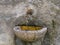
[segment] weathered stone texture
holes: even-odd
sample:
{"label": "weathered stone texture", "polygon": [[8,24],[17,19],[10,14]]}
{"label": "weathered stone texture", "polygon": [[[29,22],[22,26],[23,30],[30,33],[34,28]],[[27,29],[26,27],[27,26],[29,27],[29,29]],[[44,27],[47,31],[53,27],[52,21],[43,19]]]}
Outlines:
{"label": "weathered stone texture", "polygon": [[[5,20],[8,24],[12,25],[14,25],[10,23],[14,21],[15,21],[17,15],[18,16],[19,15],[20,17],[20,13],[22,15],[26,13],[26,10],[23,9],[27,7],[24,6],[27,4],[22,4],[21,6],[21,2],[27,2],[31,3],[32,7],[34,5],[37,7],[35,8],[33,7],[35,11],[37,9],[38,10],[36,15],[33,15],[39,18],[36,18],[40,21],[41,19],[42,21],[43,22],[47,25],[48,29],[48,30],[45,37],[43,43],[42,41],[42,45],[60,45],[60,2],[59,4],[60,0],[36,0],[38,1],[34,0],[0,0],[0,18],[6,19]],[[33,43],[33,45],[40,45],[40,40],[38,41]],[[23,44],[24,43],[20,44],[23,45]],[[5,29],[4,27],[3,29]],[[21,13],[22,12],[24,13]],[[22,19],[23,19],[23,18],[22,17]],[[2,37],[2,36],[1,35],[1,37]],[[28,43],[28,45],[29,45],[29,44]]]}
{"label": "weathered stone texture", "polygon": [[5,19],[0,18],[0,45],[15,45],[14,39],[14,35],[12,29],[8,26],[4,20]]}

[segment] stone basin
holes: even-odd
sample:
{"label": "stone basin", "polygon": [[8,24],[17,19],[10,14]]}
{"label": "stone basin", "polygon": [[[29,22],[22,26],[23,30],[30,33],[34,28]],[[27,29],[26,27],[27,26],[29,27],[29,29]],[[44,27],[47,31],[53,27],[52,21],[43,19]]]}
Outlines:
{"label": "stone basin", "polygon": [[42,29],[36,30],[31,30],[33,31],[29,30],[28,31],[24,30],[21,30],[20,26],[15,26],[13,29],[17,37],[22,40],[25,41],[31,42],[39,39],[44,37],[44,36],[47,31],[47,27],[43,27]]}

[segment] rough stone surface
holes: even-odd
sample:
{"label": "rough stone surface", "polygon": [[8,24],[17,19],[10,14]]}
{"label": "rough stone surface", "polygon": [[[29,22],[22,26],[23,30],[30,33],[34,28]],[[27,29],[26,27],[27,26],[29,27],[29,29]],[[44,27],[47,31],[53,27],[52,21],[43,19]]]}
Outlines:
{"label": "rough stone surface", "polygon": [[[24,13],[26,13],[26,11],[25,10],[23,10],[24,8],[27,8],[25,6],[23,6],[24,4],[20,5],[21,2],[28,2],[31,3],[32,5],[35,5],[37,7],[36,9],[33,10],[36,10],[37,8],[38,12],[37,12],[36,17],[39,17],[37,19],[40,20],[45,23],[47,26],[48,27],[48,30],[44,38],[44,41],[42,42],[42,45],[60,45],[60,23],[59,22],[60,22],[60,0],[38,0],[36,1],[36,0],[0,0],[0,18],[4,19],[8,25],[9,24],[9,26],[13,26],[13,23],[12,22],[15,21],[17,15],[18,16],[18,15],[20,16],[19,14],[23,15],[23,14],[25,15]],[[36,42],[33,42],[33,45],[40,45],[40,40]],[[2,35],[5,35],[3,34],[1,35],[2,32],[0,31],[0,36],[3,37]],[[22,43],[21,45],[23,45],[23,42],[20,41],[20,43]],[[27,45],[31,45],[29,43]],[[8,45],[8,44],[5,44],[5,45]],[[20,45],[20,44],[17,44],[17,45]],[[21,13],[22,11],[23,13]],[[3,28],[5,30],[5,28]],[[10,45],[12,45],[11,43]],[[8,33],[8,32],[5,32]],[[7,33],[6,36],[7,36]],[[4,44],[1,44],[4,45]],[[34,7],[33,7],[34,8]],[[21,9],[22,8],[22,9]],[[24,12],[23,11],[24,11]],[[23,19],[23,18],[22,18]],[[21,19],[20,20],[21,20]],[[1,22],[1,21],[0,21]],[[1,25],[0,25],[1,26]],[[8,36],[9,37],[9,36]],[[6,39],[7,39],[7,38]],[[6,42],[5,42],[6,43]]]}
{"label": "rough stone surface", "polygon": [[13,32],[11,28],[8,26],[4,20],[0,18],[0,45],[15,45]]}

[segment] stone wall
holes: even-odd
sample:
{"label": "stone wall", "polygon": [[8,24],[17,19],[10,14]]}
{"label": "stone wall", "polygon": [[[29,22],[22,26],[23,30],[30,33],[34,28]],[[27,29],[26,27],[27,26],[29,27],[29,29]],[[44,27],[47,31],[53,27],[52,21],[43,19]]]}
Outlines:
{"label": "stone wall", "polygon": [[[36,19],[40,20],[46,24],[48,28],[48,30],[41,45],[60,45],[60,30],[59,32],[60,28],[60,2],[59,4],[60,1],[58,0],[0,0],[0,18],[5,20],[6,21],[5,24],[6,22],[9,26],[13,26],[14,24],[11,22],[15,21],[16,17],[17,19],[17,15],[19,17],[23,15],[25,15],[26,10],[23,9],[27,7],[23,6],[26,4],[21,4],[22,2],[26,3],[24,2],[28,3],[27,2],[32,4],[33,5],[37,6],[36,7],[36,9],[33,7],[35,11],[37,9],[38,10],[36,15],[35,13],[34,16],[39,17]],[[23,41],[22,43],[21,41],[17,39],[16,41],[17,41],[17,45],[23,45]],[[33,44],[32,45],[40,45],[40,39],[39,41],[33,42]],[[18,44],[19,41],[21,43]],[[29,43],[26,45],[30,45]],[[23,19],[25,18],[20,18]],[[22,12],[23,12],[23,13],[22,14]],[[1,22],[1,21],[0,20],[0,22]],[[11,28],[12,28],[13,27],[11,27]],[[8,45],[8,44],[7,43],[7,45]],[[12,45],[12,44],[11,43],[11,45]]]}

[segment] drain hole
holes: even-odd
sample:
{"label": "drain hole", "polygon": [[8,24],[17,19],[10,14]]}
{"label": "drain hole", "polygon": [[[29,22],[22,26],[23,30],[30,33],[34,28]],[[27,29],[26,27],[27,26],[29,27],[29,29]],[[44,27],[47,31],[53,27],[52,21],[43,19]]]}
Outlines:
{"label": "drain hole", "polygon": [[33,10],[32,9],[28,9],[26,14],[28,15],[32,15],[33,14]]}

